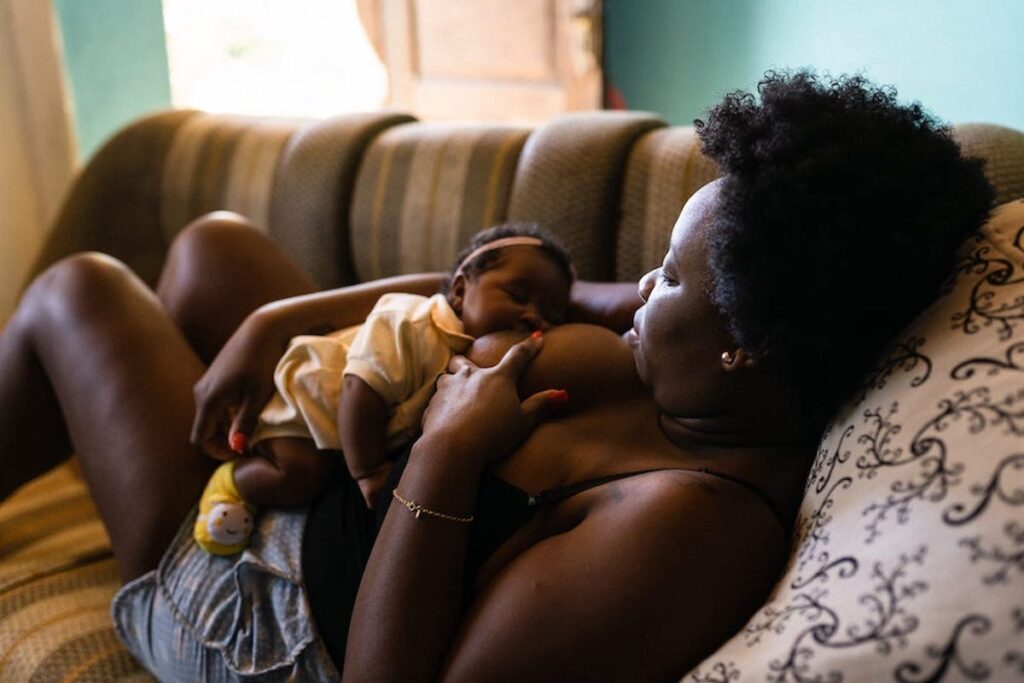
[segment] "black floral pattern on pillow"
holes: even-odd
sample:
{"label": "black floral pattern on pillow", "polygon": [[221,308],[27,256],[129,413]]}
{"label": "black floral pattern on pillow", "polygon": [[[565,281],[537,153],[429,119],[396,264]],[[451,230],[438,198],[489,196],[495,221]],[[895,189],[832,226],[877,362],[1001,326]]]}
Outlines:
{"label": "black floral pattern on pillow", "polygon": [[937,660],[930,668],[916,662],[902,662],[894,671],[894,679],[900,683],[921,683],[939,681],[948,675],[955,673],[969,680],[986,680],[991,674],[991,668],[982,660],[965,658],[961,641],[969,635],[976,636],[983,636],[991,630],[991,623],[986,617],[976,614],[969,614],[958,621],[953,628],[952,634],[943,646],[929,645],[926,649],[927,658]]}
{"label": "black floral pattern on pillow", "polygon": [[889,348],[849,407],[825,433],[807,480],[790,563],[770,602],[753,617],[744,630],[685,678],[692,682],[838,683],[847,680],[892,680],[907,683],[946,680],[1015,680],[1024,676],[1024,481],[1024,320],[1024,200],[999,209],[987,231],[966,242],[962,258],[938,302]]}
{"label": "black floral pattern on pillow", "polygon": [[[966,309],[955,314],[952,320],[953,326],[961,329],[970,335],[989,325],[997,326],[1000,341],[1004,341],[1010,338],[1016,325],[1024,319],[1024,294],[1020,293],[1007,297],[998,296],[1001,291],[1024,282],[1024,273],[1003,253],[985,245],[976,247],[958,267],[956,272],[968,275],[981,275],[970,289],[969,303]],[[1012,240],[1012,248],[1022,252],[1021,241],[1024,236],[1024,225],[1016,230]]]}

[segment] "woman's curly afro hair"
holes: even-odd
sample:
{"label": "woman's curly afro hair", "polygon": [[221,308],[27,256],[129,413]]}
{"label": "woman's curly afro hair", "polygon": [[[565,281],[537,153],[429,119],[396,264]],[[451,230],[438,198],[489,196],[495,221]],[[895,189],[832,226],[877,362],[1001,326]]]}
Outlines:
{"label": "woman's curly afro hair", "polygon": [[994,194],[983,174],[981,160],[963,158],[950,133],[917,104],[899,105],[893,88],[873,86],[860,76],[820,78],[812,72],[768,72],[759,84],[760,104],[751,93],[733,92],[696,124],[704,153],[719,164],[724,176],[707,238],[715,302],[729,320],[736,343],[755,354],[772,358],[798,393],[810,425],[818,427],[857,386],[888,341],[935,297],[953,266],[956,246],[985,220]]}

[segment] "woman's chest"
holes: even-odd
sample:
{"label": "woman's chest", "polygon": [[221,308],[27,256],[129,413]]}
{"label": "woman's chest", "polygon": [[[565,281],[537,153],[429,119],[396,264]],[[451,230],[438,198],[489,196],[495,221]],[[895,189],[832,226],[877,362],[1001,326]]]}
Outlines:
{"label": "woman's chest", "polygon": [[577,482],[616,473],[671,466],[678,462],[679,452],[668,444],[658,426],[657,413],[648,400],[638,400],[600,407],[591,407],[581,414],[570,414],[542,422],[525,442],[511,455],[496,466],[493,471],[496,476],[531,494]]}

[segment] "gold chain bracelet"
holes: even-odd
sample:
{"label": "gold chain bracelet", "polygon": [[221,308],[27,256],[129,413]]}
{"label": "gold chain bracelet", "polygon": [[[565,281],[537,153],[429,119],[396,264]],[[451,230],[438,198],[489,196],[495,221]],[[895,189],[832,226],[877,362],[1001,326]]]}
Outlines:
{"label": "gold chain bracelet", "polygon": [[393,490],[393,497],[403,505],[419,519],[422,514],[449,521],[461,523],[469,523],[474,520],[474,516],[465,517],[461,517],[449,515],[429,509],[411,500],[406,499],[399,494],[397,488]]}

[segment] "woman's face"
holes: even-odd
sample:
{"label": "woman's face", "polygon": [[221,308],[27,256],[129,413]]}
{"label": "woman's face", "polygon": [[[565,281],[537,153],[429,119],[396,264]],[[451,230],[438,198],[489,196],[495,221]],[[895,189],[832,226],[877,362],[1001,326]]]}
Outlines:
{"label": "woman's face", "polygon": [[684,207],[673,229],[670,246],[661,266],[646,274],[640,281],[639,292],[645,303],[634,316],[634,330],[627,334],[640,378],[652,393],[656,403],[663,412],[675,415],[688,415],[701,412],[709,406],[707,390],[713,392],[722,375],[721,354],[734,348],[724,317],[711,301],[711,279],[707,261],[707,226],[715,206],[720,184],[716,181],[704,187],[692,196]]}

